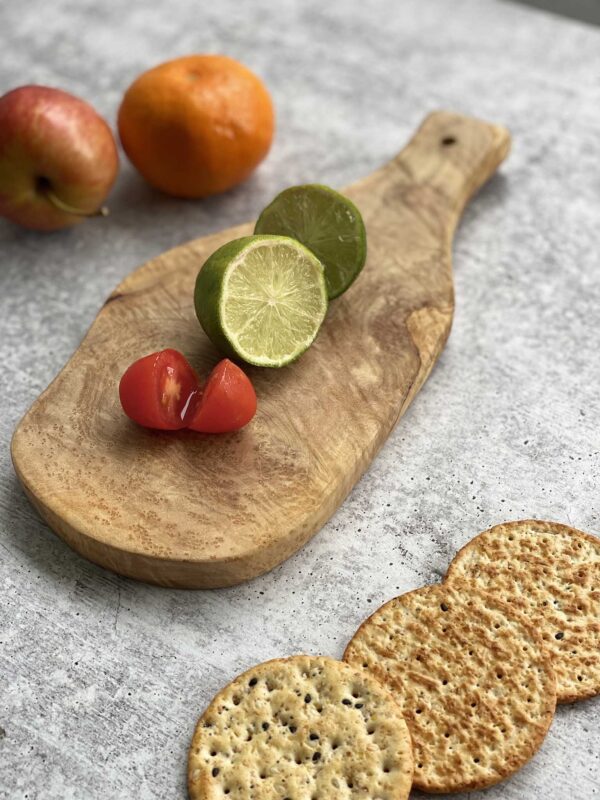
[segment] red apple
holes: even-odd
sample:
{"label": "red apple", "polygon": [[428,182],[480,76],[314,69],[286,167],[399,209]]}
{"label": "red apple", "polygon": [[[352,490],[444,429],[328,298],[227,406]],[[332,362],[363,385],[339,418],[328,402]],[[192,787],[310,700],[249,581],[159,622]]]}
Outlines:
{"label": "red apple", "polygon": [[75,225],[87,217],[107,213],[101,207],[118,173],[118,155],[114,138],[107,124],[88,103],[61,90],[42,86],[31,85],[17,88],[0,97],[0,215],[31,229],[52,230]]}

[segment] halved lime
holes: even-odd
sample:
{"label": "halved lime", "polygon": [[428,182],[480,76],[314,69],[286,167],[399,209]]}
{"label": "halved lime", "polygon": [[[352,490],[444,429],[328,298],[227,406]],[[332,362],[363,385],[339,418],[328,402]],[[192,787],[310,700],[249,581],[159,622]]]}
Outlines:
{"label": "halved lime", "polygon": [[195,308],[199,321],[212,342],[226,354],[259,366],[282,367],[299,357],[312,343],[326,314],[328,302],[323,266],[316,256],[296,240],[282,236],[261,235],[245,237],[229,242],[210,256],[198,274],[195,290]]}
{"label": "halved lime", "polygon": [[255,227],[255,234],[274,234],[290,236],[309,248],[323,262],[329,300],[343,293],[358,276],[366,260],[366,231],[360,212],[350,200],[327,186],[316,184],[307,184],[288,188],[279,194],[261,213]]}

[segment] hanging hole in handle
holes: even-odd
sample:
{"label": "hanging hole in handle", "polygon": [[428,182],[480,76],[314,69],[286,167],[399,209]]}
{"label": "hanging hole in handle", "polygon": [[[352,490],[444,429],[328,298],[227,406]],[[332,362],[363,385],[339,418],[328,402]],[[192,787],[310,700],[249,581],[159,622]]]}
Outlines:
{"label": "hanging hole in handle", "polygon": [[451,146],[457,143],[457,139],[453,136],[449,135],[444,137],[443,137],[441,141],[442,146],[447,147]]}

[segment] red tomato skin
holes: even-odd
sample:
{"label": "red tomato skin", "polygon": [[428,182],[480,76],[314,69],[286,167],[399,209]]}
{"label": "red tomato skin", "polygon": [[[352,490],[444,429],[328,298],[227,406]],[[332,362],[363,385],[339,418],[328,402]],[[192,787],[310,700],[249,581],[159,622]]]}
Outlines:
{"label": "red tomato skin", "polygon": [[204,433],[225,433],[234,431],[243,427],[254,417],[257,407],[257,400],[254,388],[249,378],[238,366],[227,358],[218,363],[211,373],[202,394],[187,424],[188,429]]}
{"label": "red tomato skin", "polygon": [[119,393],[121,404],[126,415],[139,425],[160,430],[176,430],[186,427],[184,411],[190,412],[198,390],[198,379],[195,372],[181,353],[171,348],[145,356],[133,363],[122,376],[119,387]]}

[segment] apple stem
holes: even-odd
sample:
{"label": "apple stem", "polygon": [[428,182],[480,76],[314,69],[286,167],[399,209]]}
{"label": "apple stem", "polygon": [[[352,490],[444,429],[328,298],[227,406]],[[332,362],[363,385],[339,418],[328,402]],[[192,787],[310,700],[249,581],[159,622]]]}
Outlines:
{"label": "apple stem", "polygon": [[75,216],[92,217],[96,217],[100,216],[105,217],[109,215],[109,210],[107,207],[103,206],[93,212],[89,212],[73,207],[59,198],[53,191],[48,184],[40,186],[39,190],[47,198],[50,203],[58,209],[64,212]]}

